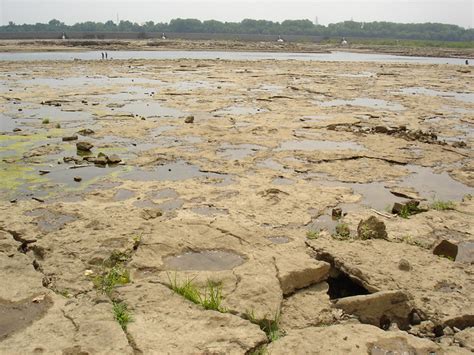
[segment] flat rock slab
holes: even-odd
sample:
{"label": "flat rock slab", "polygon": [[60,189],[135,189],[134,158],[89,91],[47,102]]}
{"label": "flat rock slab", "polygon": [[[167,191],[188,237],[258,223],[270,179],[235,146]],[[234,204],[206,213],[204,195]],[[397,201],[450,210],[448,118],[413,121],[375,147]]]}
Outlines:
{"label": "flat rock slab", "polygon": [[334,310],[328,294],[328,285],[325,281],[296,292],[292,295],[284,300],[282,304],[280,325],[285,330],[306,328],[312,326],[319,326],[332,324],[336,320],[334,314]]}
{"label": "flat rock slab", "polygon": [[31,354],[35,353],[54,354],[133,354],[133,350],[129,345],[125,334],[118,323],[114,319],[111,303],[105,302],[98,303],[85,297],[78,299],[70,300],[51,292],[45,297],[50,297],[53,303],[41,319],[37,319],[29,326],[10,335],[0,343],[0,354]]}
{"label": "flat rock slab", "polygon": [[409,315],[412,309],[407,295],[400,291],[382,291],[373,294],[347,297],[336,300],[334,307],[341,309],[346,313],[357,316],[361,322],[381,327],[388,326],[393,322],[397,323],[398,327],[402,329],[408,328],[409,324]]}
{"label": "flat rock slab", "polygon": [[312,327],[301,330],[297,330],[290,332],[284,337],[269,345],[268,350],[271,355],[284,354],[387,354],[429,354],[430,352],[437,353],[440,349],[438,345],[429,340],[422,339],[412,336],[400,331],[396,331],[386,332],[376,327],[370,325],[354,324],[348,325],[337,325],[326,327]]}
{"label": "flat rock slab", "polygon": [[128,326],[127,330],[138,348],[145,354],[159,353],[213,353],[242,354],[265,342],[266,336],[257,325],[231,314],[205,310],[201,307],[190,302],[161,284],[144,283],[124,287],[119,290],[119,297],[128,304],[133,320]]}
{"label": "flat rock slab", "polygon": [[[379,291],[400,290],[413,298],[413,305],[433,321],[445,323],[456,327],[456,320],[462,321],[462,327],[467,326],[466,319],[471,319],[474,312],[474,284],[472,280],[472,266],[460,264],[434,255],[428,250],[404,243],[397,243],[381,240],[355,241],[337,241],[328,236],[324,236],[315,241],[308,240],[307,244],[315,251],[316,258],[329,261],[338,269],[353,277],[368,290],[373,293]],[[404,258],[411,266],[411,271],[399,270],[399,263]],[[453,325],[449,320],[455,320]]]}
{"label": "flat rock slab", "polygon": [[299,253],[295,254],[278,257],[280,256],[277,256],[275,261],[278,272],[278,276],[283,294],[286,295],[293,293],[294,291],[325,280],[328,276],[330,265],[329,263],[315,260],[311,258],[305,253]]}

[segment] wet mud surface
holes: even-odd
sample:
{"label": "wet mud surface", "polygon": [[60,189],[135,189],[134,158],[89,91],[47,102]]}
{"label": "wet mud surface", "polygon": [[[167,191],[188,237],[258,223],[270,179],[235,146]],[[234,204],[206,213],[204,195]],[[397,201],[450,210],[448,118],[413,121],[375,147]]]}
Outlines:
{"label": "wet mud surface", "polygon": [[[456,65],[274,61],[186,60],[119,60],[115,61],[0,62],[0,270],[6,276],[0,294],[0,321],[16,318],[14,322],[0,323],[0,353],[77,351],[116,353],[150,353],[160,344],[164,352],[218,352],[245,353],[267,345],[274,354],[311,345],[314,338],[329,349],[343,332],[361,332],[340,352],[354,353],[355,348],[372,346],[376,353],[411,350],[464,351],[470,344],[455,340],[474,325],[472,278],[474,230],[474,167],[473,158],[474,130],[473,71]],[[191,280],[204,293],[210,280],[221,288],[223,314],[202,308],[171,291],[170,280]],[[129,280],[106,296],[98,291],[97,282],[110,268],[111,260],[128,270]],[[282,332],[278,340],[267,337],[257,321],[273,319],[280,314]],[[114,318],[114,303],[126,302],[133,319],[124,331]],[[384,223],[373,228],[383,237],[375,240],[361,221],[373,216]],[[26,302],[41,292],[47,293],[48,307]],[[405,331],[384,332],[387,325],[398,324]],[[417,210],[402,209],[411,200],[417,200]]]}

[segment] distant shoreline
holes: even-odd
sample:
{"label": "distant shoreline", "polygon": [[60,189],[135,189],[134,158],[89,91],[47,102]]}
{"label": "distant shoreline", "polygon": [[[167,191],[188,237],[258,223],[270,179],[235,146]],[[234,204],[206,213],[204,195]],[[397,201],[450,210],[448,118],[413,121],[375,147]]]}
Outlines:
{"label": "distant shoreline", "polygon": [[352,44],[345,46],[330,44],[299,42],[291,42],[277,43],[279,42],[212,40],[188,40],[179,39],[175,40],[0,40],[0,53],[19,52],[73,52],[96,51],[185,51],[218,51],[241,52],[308,53],[326,53],[337,51],[360,53],[384,54],[419,57],[438,57],[468,59],[474,59],[474,48],[413,47],[388,45]]}

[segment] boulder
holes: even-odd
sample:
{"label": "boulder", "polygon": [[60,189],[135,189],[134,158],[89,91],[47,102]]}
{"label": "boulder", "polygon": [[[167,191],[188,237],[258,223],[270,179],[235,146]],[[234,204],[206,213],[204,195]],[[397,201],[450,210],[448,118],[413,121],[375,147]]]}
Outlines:
{"label": "boulder", "polygon": [[409,316],[413,307],[409,303],[407,295],[401,291],[381,291],[372,294],[355,296],[342,298],[335,301],[334,307],[341,309],[346,313],[357,316],[361,322],[377,326],[386,329],[392,323],[396,323],[400,329],[407,329],[409,325]]}
{"label": "boulder", "polygon": [[122,160],[118,155],[114,154],[113,154],[107,158],[107,162],[110,164],[119,164]]}
{"label": "boulder", "polygon": [[387,234],[385,224],[376,217],[372,216],[365,220],[361,220],[357,228],[358,238],[363,240],[370,239],[387,239]]}
{"label": "boulder", "polygon": [[71,135],[73,136],[68,136],[62,137],[62,141],[71,141],[78,140],[78,136],[76,135]]}
{"label": "boulder", "polygon": [[435,343],[426,339],[421,339],[401,331],[394,331],[386,332],[374,326],[361,324],[347,324],[345,325],[335,325],[327,327],[310,327],[305,329],[292,331],[285,336],[276,341],[272,342],[268,347],[268,352],[273,355],[286,354],[397,354],[422,354],[439,353],[440,347]]}
{"label": "boulder", "polygon": [[85,151],[85,152],[89,151],[93,148],[93,144],[92,143],[81,141],[83,142],[80,142],[76,143],[77,150],[80,151]]}
{"label": "boulder", "polygon": [[329,274],[330,264],[325,262],[315,260],[304,253],[299,253],[290,257],[286,256],[280,258],[276,257],[276,265],[278,272],[278,276],[283,294],[286,295],[293,293],[295,290],[300,289],[319,282],[326,280]]}

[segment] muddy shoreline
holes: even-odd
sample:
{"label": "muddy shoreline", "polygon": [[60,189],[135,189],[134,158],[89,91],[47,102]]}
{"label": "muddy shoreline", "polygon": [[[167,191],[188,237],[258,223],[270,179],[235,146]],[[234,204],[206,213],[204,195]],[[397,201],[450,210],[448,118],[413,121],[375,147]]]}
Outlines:
{"label": "muddy shoreline", "polygon": [[73,52],[78,51],[96,50],[103,51],[107,50],[154,51],[172,51],[176,50],[195,51],[234,51],[257,52],[326,53],[337,51],[378,54],[388,54],[406,56],[437,57],[474,59],[474,49],[460,49],[442,48],[389,46],[375,45],[370,46],[364,45],[350,45],[346,47],[313,43],[292,42],[290,43],[262,42],[226,41],[184,40],[70,40],[66,41],[58,40],[1,40],[0,45],[0,53],[17,52],[69,51]]}
{"label": "muddy shoreline", "polygon": [[4,276],[0,294],[0,353],[118,353],[122,354],[185,353],[280,354],[289,353],[373,353],[402,352],[471,354],[474,322],[474,158],[474,111],[473,70],[463,65],[357,62],[318,62],[259,60],[138,60],[0,62],[0,271]]}

